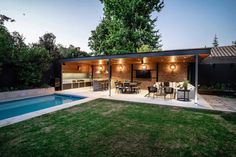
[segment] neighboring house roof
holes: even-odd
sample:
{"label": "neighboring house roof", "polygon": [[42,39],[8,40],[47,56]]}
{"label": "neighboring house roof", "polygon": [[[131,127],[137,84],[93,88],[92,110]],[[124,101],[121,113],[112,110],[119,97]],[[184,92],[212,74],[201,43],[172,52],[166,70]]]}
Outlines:
{"label": "neighboring house roof", "polygon": [[213,47],[211,50],[211,55],[210,53],[209,57],[236,57],[236,46],[224,46],[220,47]]}
{"label": "neighboring house roof", "polygon": [[211,52],[209,56],[202,61],[202,63],[208,63],[212,64],[217,63],[236,63],[236,46],[234,45],[230,46],[226,46],[216,47],[211,48]]}

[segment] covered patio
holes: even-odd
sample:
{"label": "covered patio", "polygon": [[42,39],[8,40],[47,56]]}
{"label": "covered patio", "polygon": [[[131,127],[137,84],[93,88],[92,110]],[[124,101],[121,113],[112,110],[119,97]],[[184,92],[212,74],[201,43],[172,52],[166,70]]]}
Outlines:
{"label": "covered patio", "polygon": [[[180,105],[193,104],[188,106],[210,107],[198,97],[197,91],[198,83],[198,63],[210,54],[210,48],[203,48],[201,49],[190,49],[166,51],[143,53],[134,53],[105,56],[96,56],[67,59],[61,60],[61,79],[60,85],[63,93],[71,93],[89,97],[97,97],[142,102],[154,103],[172,105],[176,103]],[[158,85],[168,82],[168,86],[175,85],[173,88],[177,93],[180,89],[184,80],[189,80],[189,87],[191,87],[190,95],[190,100],[186,102],[179,101],[167,95],[167,100],[161,94],[157,94],[151,98],[149,97],[144,97],[151,91],[148,91],[149,88]],[[128,82],[131,83],[139,83],[139,92],[124,93],[123,90],[117,90],[116,82],[124,83]],[[178,84],[178,89],[176,88]]]}

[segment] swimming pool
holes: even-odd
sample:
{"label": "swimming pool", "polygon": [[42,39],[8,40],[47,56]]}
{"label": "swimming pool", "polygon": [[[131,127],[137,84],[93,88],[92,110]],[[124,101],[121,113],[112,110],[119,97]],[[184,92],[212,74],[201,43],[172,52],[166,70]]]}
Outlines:
{"label": "swimming pool", "polygon": [[40,110],[67,103],[79,100],[85,98],[85,97],[74,96],[68,95],[53,94],[51,95],[42,96],[30,98],[18,100],[5,102],[0,103],[0,120],[16,116]]}

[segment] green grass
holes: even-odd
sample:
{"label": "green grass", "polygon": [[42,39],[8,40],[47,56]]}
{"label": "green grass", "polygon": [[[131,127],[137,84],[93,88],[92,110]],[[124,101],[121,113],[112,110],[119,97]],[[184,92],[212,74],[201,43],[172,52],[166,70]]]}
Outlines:
{"label": "green grass", "polygon": [[199,110],[165,107],[135,103],[99,99],[70,108],[5,127],[0,128],[0,157],[20,156],[24,157],[33,156],[92,156],[90,157],[99,156],[131,156],[135,157],[142,156],[220,156],[236,156],[236,114],[219,112],[214,112]]}

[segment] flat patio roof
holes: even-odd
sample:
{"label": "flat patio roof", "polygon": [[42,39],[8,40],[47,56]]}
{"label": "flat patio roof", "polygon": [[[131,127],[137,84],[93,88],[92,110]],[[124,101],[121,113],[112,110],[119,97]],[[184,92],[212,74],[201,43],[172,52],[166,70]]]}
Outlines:
{"label": "flat patio roof", "polygon": [[171,50],[161,51],[151,52],[135,53],[131,53],[112,55],[103,55],[95,56],[83,57],[73,58],[63,59],[59,61],[62,62],[75,62],[82,61],[97,60],[101,60],[99,59],[106,60],[112,59],[127,58],[134,58],[155,57],[180,56],[192,56],[199,55],[201,59],[202,58],[205,58],[210,55],[211,48],[196,48],[194,49],[187,49]]}

